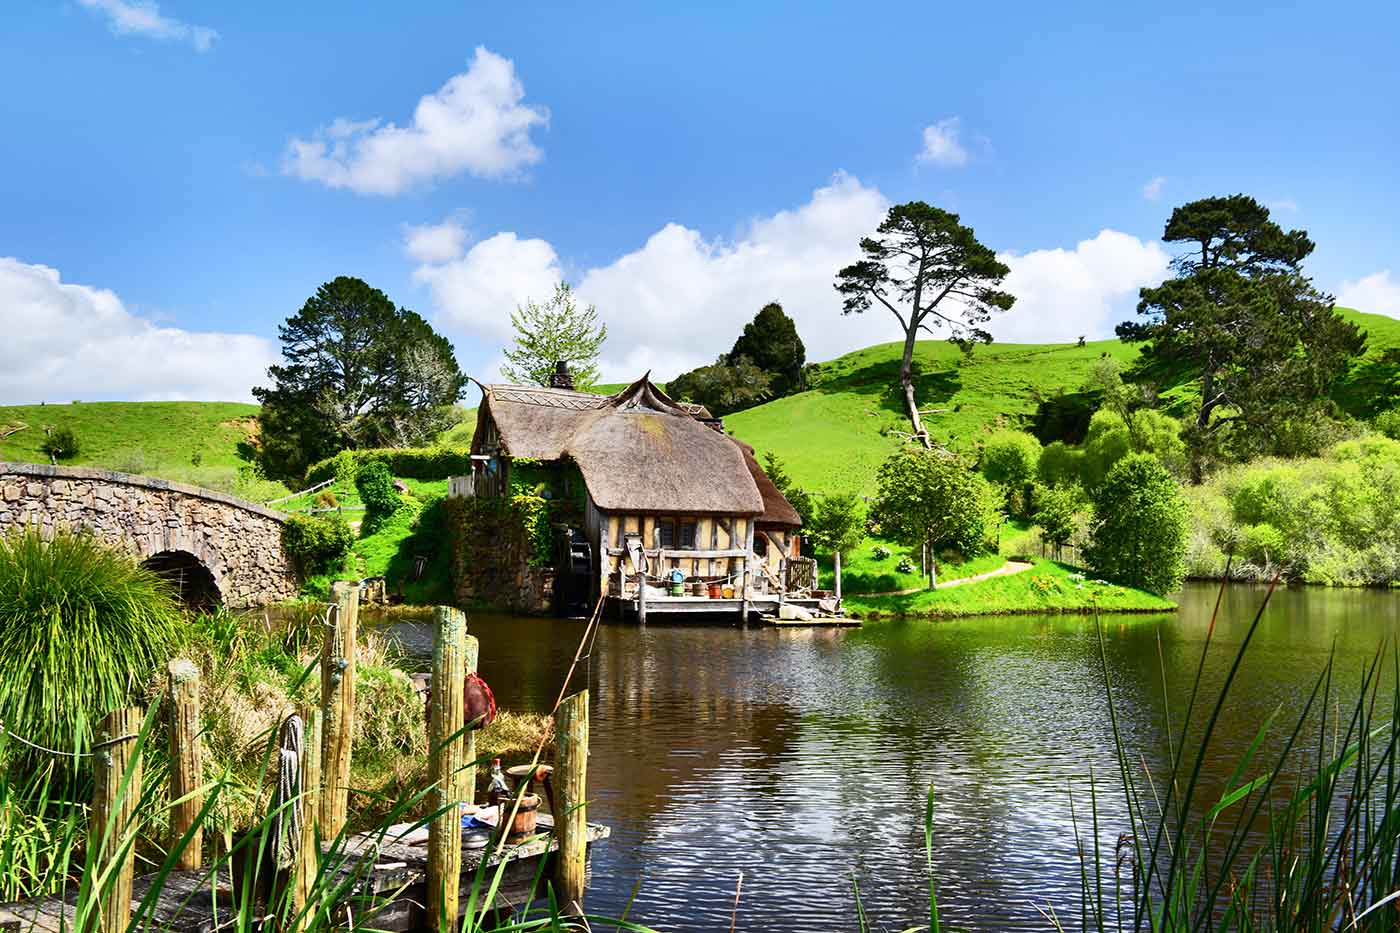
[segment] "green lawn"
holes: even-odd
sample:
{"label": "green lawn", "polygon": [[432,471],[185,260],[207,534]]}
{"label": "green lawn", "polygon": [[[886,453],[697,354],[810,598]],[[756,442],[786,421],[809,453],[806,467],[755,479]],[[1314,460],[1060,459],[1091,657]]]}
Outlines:
{"label": "green lawn", "polygon": [[951,588],[899,596],[852,597],[845,600],[845,606],[852,615],[867,620],[894,618],[944,618],[977,615],[1079,612],[1166,612],[1177,608],[1171,601],[1143,591],[1082,578],[1080,571],[1068,565],[1045,559],[1037,559],[1030,570]]}
{"label": "green lawn", "polygon": [[[920,566],[919,548],[907,548],[887,539],[870,536],[843,561],[842,583],[843,595],[867,593],[884,593],[927,586],[927,578]],[[976,575],[998,569],[1017,553],[1019,543],[1031,532],[1029,523],[1013,519],[1002,526],[999,553],[980,555],[966,559],[939,560],[937,572],[939,580],[948,580]],[[818,557],[821,588],[830,589],[834,587],[834,567],[830,555]],[[908,559],[913,571],[901,572],[898,567],[902,559]],[[884,557],[878,557],[876,548],[884,548],[889,554]]]}

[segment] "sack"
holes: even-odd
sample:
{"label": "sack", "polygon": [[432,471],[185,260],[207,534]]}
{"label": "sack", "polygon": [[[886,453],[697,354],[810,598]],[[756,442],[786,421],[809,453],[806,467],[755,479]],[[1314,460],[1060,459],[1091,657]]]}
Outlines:
{"label": "sack", "polygon": [[464,721],[468,730],[478,730],[490,725],[496,717],[497,707],[494,695],[489,686],[476,672],[467,675],[464,685]]}

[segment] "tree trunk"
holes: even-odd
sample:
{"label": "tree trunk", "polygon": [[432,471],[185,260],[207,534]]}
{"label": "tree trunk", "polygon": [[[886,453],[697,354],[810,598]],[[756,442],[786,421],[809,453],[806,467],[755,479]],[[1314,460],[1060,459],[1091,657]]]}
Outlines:
{"label": "tree trunk", "polygon": [[834,551],[834,587],[835,599],[839,605],[842,598],[842,558],[840,550]]}
{"label": "tree trunk", "polygon": [[1203,481],[1204,466],[1202,449],[1210,418],[1211,404],[1210,400],[1213,396],[1213,373],[1208,366],[1202,377],[1201,400],[1196,419],[1195,431],[1190,444],[1189,478],[1192,485],[1201,485]]}
{"label": "tree trunk", "polygon": [[928,557],[928,567],[929,589],[931,591],[936,590],[937,559],[931,542],[926,542],[925,546]]}
{"label": "tree trunk", "polygon": [[932,446],[927,432],[922,423],[916,401],[912,373],[912,357],[917,334],[917,321],[911,317],[910,326],[906,333],[900,371],[900,384],[904,397],[907,411],[911,421],[912,432],[927,449]]}

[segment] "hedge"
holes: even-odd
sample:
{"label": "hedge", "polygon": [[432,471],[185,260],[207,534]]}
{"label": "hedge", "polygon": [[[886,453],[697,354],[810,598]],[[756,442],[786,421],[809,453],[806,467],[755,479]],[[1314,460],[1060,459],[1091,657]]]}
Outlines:
{"label": "hedge", "polygon": [[352,481],[359,466],[371,462],[383,463],[395,477],[429,480],[442,480],[454,475],[465,475],[471,472],[469,451],[443,447],[425,448],[379,448],[342,451],[334,457],[322,460],[309,467],[305,476],[305,483],[309,486],[330,479],[341,481]]}

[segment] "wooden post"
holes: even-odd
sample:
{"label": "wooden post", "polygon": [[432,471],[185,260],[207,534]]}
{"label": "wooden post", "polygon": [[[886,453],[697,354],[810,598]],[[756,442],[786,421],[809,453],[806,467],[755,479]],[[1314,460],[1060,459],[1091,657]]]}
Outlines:
{"label": "wooden post", "polygon": [[839,605],[842,597],[842,555],[838,548],[834,553],[834,575],[835,599]]}
{"label": "wooden post", "polygon": [[585,689],[563,700],[556,716],[556,777],[558,781],[558,811],[553,814],[558,844],[556,881],[558,902],[566,913],[579,914],[583,912],[587,842],[586,790],[589,741],[589,691]]}
{"label": "wooden post", "polygon": [[299,847],[293,882],[293,916],[302,918],[293,927],[297,930],[309,930],[315,925],[316,905],[309,906],[317,875],[319,860],[319,809],[321,793],[321,754],[322,726],[321,709],[309,705],[300,709],[304,725],[303,740],[303,757],[301,763],[302,822]]}
{"label": "wooden post", "polygon": [[360,588],[358,584],[339,581],[332,585],[333,606],[328,614],[321,659],[322,711],[322,771],[323,787],[320,805],[320,824],[324,840],[336,839],[346,821],[354,720],[355,682],[355,661]]}
{"label": "wooden post", "polygon": [[457,924],[462,855],[461,840],[461,806],[469,792],[465,784],[464,685],[468,669],[466,619],[460,610],[440,606],[435,609],[435,632],[433,652],[429,775],[431,784],[429,804],[434,814],[429,825],[427,876],[428,926],[433,929],[452,929]]}
{"label": "wooden post", "polygon": [[645,625],[647,621],[646,590],[645,572],[638,571],[636,579],[637,579],[638,593],[637,599],[638,615],[639,624]]}
{"label": "wooden post", "polygon": [[175,870],[196,870],[202,866],[202,828],[196,825],[203,805],[201,789],[203,782],[202,772],[200,684],[198,668],[188,659],[178,658],[168,664],[171,702],[170,715],[170,798],[173,803],[171,817],[171,844],[177,847],[189,833],[188,841],[178,855],[175,864]]}
{"label": "wooden post", "polygon": [[741,624],[747,625],[749,618],[749,602],[750,562],[753,549],[755,520],[751,517],[747,522],[746,544],[743,559],[743,567],[741,581]]}
{"label": "wooden post", "polygon": [[135,840],[126,838],[141,795],[141,760],[136,754],[137,736],[142,728],[143,712],[140,708],[129,707],[114,711],[103,719],[97,728],[94,746],[95,759],[94,792],[88,841],[97,848],[93,871],[101,874],[114,859],[120,862],[112,874],[111,887],[99,899],[98,933],[125,933],[129,924],[133,889]]}

